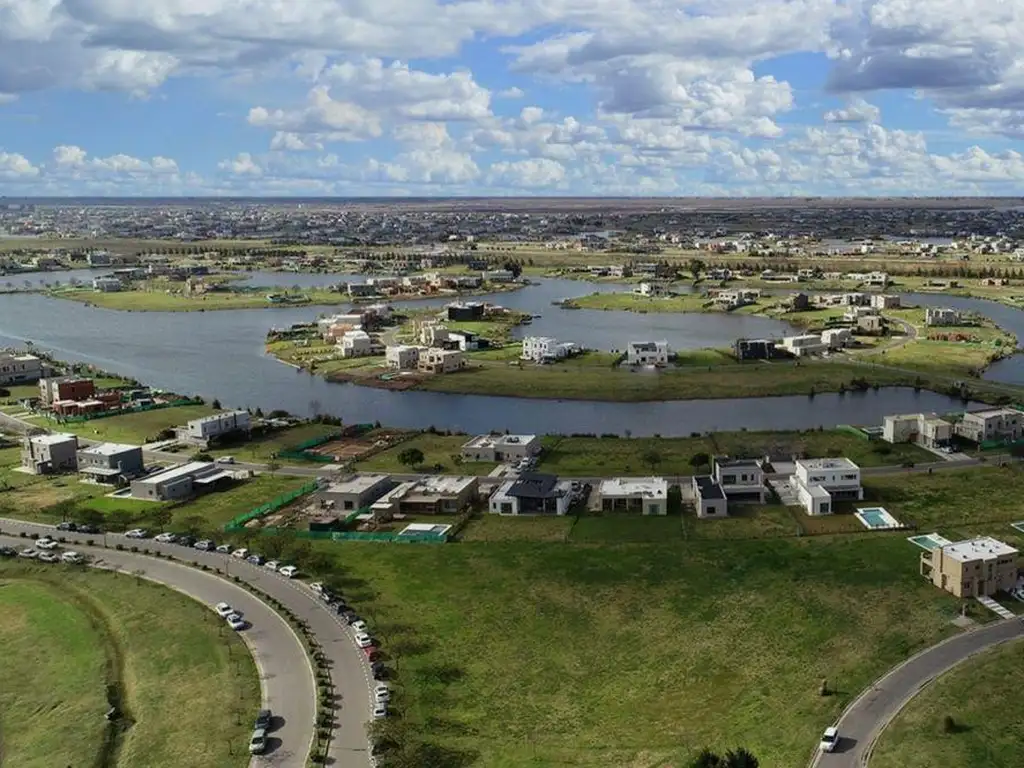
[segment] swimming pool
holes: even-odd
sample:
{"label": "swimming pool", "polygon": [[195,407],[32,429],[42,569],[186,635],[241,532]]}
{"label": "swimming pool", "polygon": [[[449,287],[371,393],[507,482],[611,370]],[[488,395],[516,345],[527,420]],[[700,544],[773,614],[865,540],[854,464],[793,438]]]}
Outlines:
{"label": "swimming pool", "polygon": [[923,549],[929,550],[941,547],[950,544],[951,542],[938,534],[934,533],[909,537],[907,540]]}
{"label": "swimming pool", "polygon": [[902,527],[900,523],[882,507],[873,507],[869,508],[858,508],[855,513],[855,517],[866,527],[870,529],[889,529]]}
{"label": "swimming pool", "polygon": [[1019,522],[1011,523],[1011,527],[1012,527],[1019,531],[1024,532],[1024,521]]}

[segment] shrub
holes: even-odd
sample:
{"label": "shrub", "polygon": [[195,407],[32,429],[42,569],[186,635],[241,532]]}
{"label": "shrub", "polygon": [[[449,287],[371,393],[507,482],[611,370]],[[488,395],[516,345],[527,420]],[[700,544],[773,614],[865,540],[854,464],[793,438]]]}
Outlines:
{"label": "shrub", "polygon": [[954,733],[957,727],[954,718],[948,714],[943,717],[942,724],[942,731],[947,734]]}
{"label": "shrub", "polygon": [[124,545],[119,543],[115,545],[115,549],[118,551],[123,551],[124,549]]}

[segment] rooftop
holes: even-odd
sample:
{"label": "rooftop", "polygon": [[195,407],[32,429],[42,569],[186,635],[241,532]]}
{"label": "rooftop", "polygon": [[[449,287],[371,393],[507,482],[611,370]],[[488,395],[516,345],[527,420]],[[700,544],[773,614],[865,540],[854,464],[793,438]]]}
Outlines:
{"label": "rooftop", "polygon": [[556,492],[559,481],[555,475],[540,473],[527,472],[520,475],[518,479],[513,482],[510,488],[504,494],[512,497],[541,499],[561,495]]}
{"label": "rooftop", "polygon": [[54,445],[77,440],[77,436],[70,434],[58,433],[56,434],[45,434],[30,436],[29,441],[37,445]]}
{"label": "rooftop", "polygon": [[714,464],[722,469],[746,467],[755,469],[760,468],[760,461],[753,458],[733,458],[726,456],[716,456],[714,459]]}
{"label": "rooftop", "polygon": [[429,476],[413,484],[411,491],[416,494],[441,496],[452,495],[457,495],[473,484],[477,482],[477,478],[473,476]]}
{"label": "rooftop", "polygon": [[537,439],[537,435],[509,435],[501,434],[495,435],[488,434],[484,435],[479,435],[469,440],[463,447],[468,448],[498,447],[526,445]]}
{"label": "rooftop", "polygon": [[721,486],[717,483],[709,476],[695,476],[694,479],[698,487],[699,494],[702,499],[716,500],[725,498],[724,492]]}
{"label": "rooftop", "polygon": [[646,478],[615,478],[603,480],[600,485],[599,492],[601,496],[619,496],[623,497],[640,496],[647,498],[667,498],[667,482],[664,478],[654,477]]}
{"label": "rooftop", "polygon": [[214,422],[229,418],[233,418],[242,415],[249,416],[248,411],[239,409],[235,410],[227,411],[195,419],[188,423],[193,424],[197,424]]}
{"label": "rooftop", "polygon": [[989,408],[969,411],[964,414],[965,418],[972,416],[976,417],[1011,416],[1024,416],[1024,412],[1013,408],[1001,407]]}
{"label": "rooftop", "polygon": [[330,493],[347,494],[360,494],[368,491],[374,488],[382,482],[386,482],[390,480],[390,476],[386,474],[359,474],[345,480],[338,482],[332,482],[327,486],[326,491]]}
{"label": "rooftop", "polygon": [[797,466],[803,466],[807,471],[828,470],[859,470],[859,466],[847,458],[843,457],[836,457],[833,458],[800,459],[795,462]]}
{"label": "rooftop", "polygon": [[950,557],[961,562],[965,562],[977,560],[982,560],[1018,554],[1018,550],[1011,546],[991,537],[981,537],[947,544],[941,548],[944,556]]}
{"label": "rooftop", "polygon": [[141,479],[142,482],[153,483],[164,483],[189,476],[207,472],[217,466],[212,462],[197,462],[187,463],[156,472]]}
{"label": "rooftop", "polygon": [[81,449],[80,453],[85,453],[94,455],[111,456],[134,450],[142,450],[139,446],[126,444],[110,443],[103,443],[91,446]]}

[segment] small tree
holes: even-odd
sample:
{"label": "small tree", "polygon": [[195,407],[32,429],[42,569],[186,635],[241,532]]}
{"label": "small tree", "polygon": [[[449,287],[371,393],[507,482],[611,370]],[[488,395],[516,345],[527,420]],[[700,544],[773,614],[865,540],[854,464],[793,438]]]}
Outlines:
{"label": "small tree", "polygon": [[739,748],[734,751],[731,750],[724,755],[723,762],[723,768],[759,768],[759,762],[755,756],[749,751],[744,748]]}
{"label": "small tree", "polygon": [[701,452],[693,455],[689,461],[690,466],[696,469],[706,466],[710,466],[711,457],[707,453]]}
{"label": "small tree", "polygon": [[201,515],[190,515],[183,520],[182,523],[184,530],[188,535],[195,537],[200,535],[202,531],[206,529],[207,525],[207,521],[205,517]]}
{"label": "small tree", "polygon": [[425,460],[425,454],[419,449],[414,447],[405,449],[399,453],[397,459],[404,466],[413,469],[423,464]]}
{"label": "small tree", "polygon": [[126,510],[120,509],[114,509],[107,516],[107,520],[112,528],[122,531],[126,530],[133,520],[133,515]]}
{"label": "small tree", "polygon": [[943,717],[942,724],[942,729],[943,733],[950,734],[955,732],[957,727],[954,718],[948,714]]}
{"label": "small tree", "polygon": [[153,524],[159,527],[166,527],[171,522],[173,515],[172,510],[165,508],[161,508],[153,511],[150,515]]}
{"label": "small tree", "polygon": [[221,410],[222,408],[221,401],[220,403],[219,399],[214,399],[211,403],[211,407],[215,410]]}
{"label": "small tree", "polygon": [[700,276],[705,270],[705,265],[703,261],[699,259],[691,259],[688,264],[688,268],[692,275],[694,280],[699,280]]}
{"label": "small tree", "polygon": [[79,507],[74,510],[73,516],[76,523],[83,525],[98,527],[104,523],[105,519],[104,515],[98,510],[88,507]]}
{"label": "small tree", "polygon": [[650,467],[652,474],[655,474],[657,468],[661,463],[663,459],[662,454],[654,448],[648,448],[642,452],[640,459],[646,465]]}

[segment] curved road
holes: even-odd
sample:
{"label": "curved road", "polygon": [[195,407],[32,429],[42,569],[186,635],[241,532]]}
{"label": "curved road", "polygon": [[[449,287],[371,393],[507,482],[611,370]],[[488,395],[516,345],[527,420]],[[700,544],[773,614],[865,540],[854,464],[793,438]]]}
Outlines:
{"label": "curved road", "polygon": [[308,625],[328,659],[336,695],[335,729],[329,751],[335,768],[371,768],[366,729],[372,711],[370,670],[346,625],[302,583],[226,555],[147,540],[129,540],[119,534],[89,535],[54,531],[53,527],[0,517],[3,542],[15,546],[28,546],[25,540],[17,537],[20,532],[63,536],[68,546],[119,568],[144,571],[147,577],[162,581],[211,605],[223,600],[242,609],[254,625],[242,633],[249,640],[260,671],[267,706],[286,721],[279,731],[270,734],[282,742],[258,764],[286,768],[305,766],[315,724],[316,690],[304,649],[288,623],[251,593],[217,575],[172,562],[125,551],[84,545],[83,541],[105,539],[110,548],[119,542],[173,555],[179,561],[221,568],[279,601]]}
{"label": "curved road", "polygon": [[837,724],[841,740],[836,752],[829,754],[817,754],[811,762],[812,768],[861,768],[868,764],[874,744],[884,729],[921,689],[934,679],[969,658],[1004,642],[1024,637],[1024,620],[1017,618],[991,624],[954,636],[923,651],[894,668],[861,694],[842,714]]}

